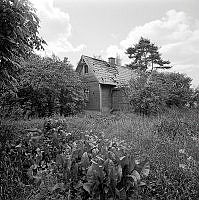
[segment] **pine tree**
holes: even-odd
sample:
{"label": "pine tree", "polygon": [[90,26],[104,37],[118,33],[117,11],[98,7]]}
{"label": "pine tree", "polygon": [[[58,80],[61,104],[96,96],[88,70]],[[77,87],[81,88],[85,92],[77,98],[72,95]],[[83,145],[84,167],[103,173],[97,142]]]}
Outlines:
{"label": "pine tree", "polygon": [[168,69],[172,67],[173,66],[169,66],[170,62],[171,61],[166,61],[161,58],[161,55],[158,50],[158,47],[154,44],[148,39],[141,37],[138,43],[133,46],[135,47],[129,47],[126,51],[126,53],[130,59],[133,59],[133,63],[132,61],[128,66],[134,69],[140,68],[142,70],[146,71],[146,70],[151,68],[151,72],[152,71],[159,68],[162,69]]}

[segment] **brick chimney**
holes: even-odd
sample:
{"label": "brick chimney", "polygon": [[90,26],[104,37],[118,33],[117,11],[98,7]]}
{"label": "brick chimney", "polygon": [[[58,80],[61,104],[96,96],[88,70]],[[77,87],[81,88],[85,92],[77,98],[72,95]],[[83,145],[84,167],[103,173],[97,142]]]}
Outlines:
{"label": "brick chimney", "polygon": [[112,66],[116,65],[116,58],[112,57],[109,57],[108,59],[108,63]]}

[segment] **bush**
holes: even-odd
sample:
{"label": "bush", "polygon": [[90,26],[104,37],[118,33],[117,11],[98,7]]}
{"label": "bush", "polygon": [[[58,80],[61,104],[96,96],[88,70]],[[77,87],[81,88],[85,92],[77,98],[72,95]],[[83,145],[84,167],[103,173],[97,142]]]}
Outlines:
{"label": "bush", "polygon": [[179,107],[184,107],[190,100],[191,96],[193,92],[190,86],[191,79],[182,74],[178,73],[160,73],[154,70],[152,73],[140,71],[137,71],[137,77],[130,80],[128,87],[125,88],[125,92],[129,100],[130,105],[135,112],[146,114],[156,114],[164,111],[166,107],[170,107],[174,106]]}
{"label": "bush", "polygon": [[0,95],[0,110],[2,118],[12,118],[17,119],[22,118],[27,119],[35,117],[49,117],[55,115],[62,115],[66,116],[75,114],[82,111],[85,105],[84,90],[84,85],[80,78],[72,68],[70,64],[60,60],[54,57],[50,58],[42,58],[35,55],[29,56],[29,60],[22,64],[22,68],[20,76],[20,83],[18,87],[18,91],[14,93],[10,91],[4,92]]}

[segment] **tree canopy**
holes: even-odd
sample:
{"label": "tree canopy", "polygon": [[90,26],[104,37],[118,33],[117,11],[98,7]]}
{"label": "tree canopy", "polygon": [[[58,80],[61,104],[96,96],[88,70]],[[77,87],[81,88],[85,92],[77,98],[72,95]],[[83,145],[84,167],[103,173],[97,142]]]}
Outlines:
{"label": "tree canopy", "polygon": [[146,114],[157,113],[163,109],[174,106],[177,107],[183,107],[190,102],[193,92],[191,88],[191,78],[183,74],[171,72],[170,73],[153,71],[152,73],[137,70],[137,78],[132,78],[129,83],[129,87],[126,88],[126,92],[128,96],[130,104],[135,112],[138,112]]}
{"label": "tree canopy", "polygon": [[19,82],[16,93],[10,93],[9,91],[3,95],[2,94],[0,105],[0,115],[3,115],[3,117],[16,117],[21,118],[38,117],[51,116],[55,114],[65,115],[73,114],[81,110],[84,106],[84,91],[85,87],[77,73],[74,71],[67,58],[66,57],[63,61],[54,55],[51,57],[45,57],[43,58],[37,55],[32,54],[27,61],[23,63],[21,73],[19,77]]}
{"label": "tree canopy", "polygon": [[29,54],[35,49],[39,50],[40,49],[44,49],[42,45],[47,43],[38,35],[39,20],[35,13],[35,10],[29,0],[1,0],[0,3],[0,88],[1,90],[7,87],[11,87],[13,90],[16,89],[17,80],[20,69],[20,62],[22,59],[26,59]]}
{"label": "tree canopy", "polygon": [[161,57],[161,55],[158,50],[158,47],[154,44],[148,39],[141,37],[138,43],[131,47],[127,48],[126,53],[130,59],[134,59],[133,60],[128,66],[134,69],[136,69],[138,68],[145,71],[145,70],[150,69],[153,71],[153,69],[161,68],[162,69],[166,69],[171,68],[170,63],[170,61],[163,60]]}

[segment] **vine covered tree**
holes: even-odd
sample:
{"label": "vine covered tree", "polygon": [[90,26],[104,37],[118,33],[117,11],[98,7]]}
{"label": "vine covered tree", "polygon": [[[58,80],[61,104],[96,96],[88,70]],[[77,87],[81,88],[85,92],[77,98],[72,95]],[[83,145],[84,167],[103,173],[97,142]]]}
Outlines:
{"label": "vine covered tree", "polygon": [[38,50],[43,49],[42,45],[47,43],[43,39],[38,36],[39,20],[35,13],[35,10],[29,0],[1,0],[0,3],[0,90],[7,88],[12,88],[12,90],[16,89],[17,80],[20,69],[20,64],[21,60],[26,58],[34,49]]}
{"label": "vine covered tree", "polygon": [[163,60],[161,57],[161,55],[158,50],[158,47],[148,39],[141,37],[138,43],[136,44],[132,47],[127,48],[126,53],[130,59],[134,59],[133,60],[128,66],[134,69],[136,69],[138,68],[145,71],[148,69],[152,69],[150,70],[152,71],[159,68],[162,69],[167,69],[171,68],[170,63],[171,62],[167,60]]}

